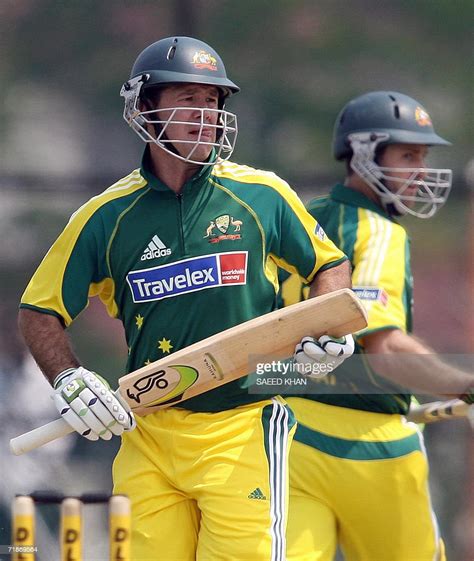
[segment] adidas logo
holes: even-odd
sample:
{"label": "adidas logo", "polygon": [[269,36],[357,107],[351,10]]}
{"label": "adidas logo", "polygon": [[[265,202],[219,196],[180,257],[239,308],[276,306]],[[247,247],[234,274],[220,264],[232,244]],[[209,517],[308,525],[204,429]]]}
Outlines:
{"label": "adidas logo", "polygon": [[260,488],[256,488],[255,490],[251,492],[248,496],[249,499],[266,500],[266,496],[263,493]]}
{"label": "adidas logo", "polygon": [[154,235],[141,257],[141,261],[153,259],[166,256],[171,255],[171,249],[167,248],[160,238],[156,235]]}

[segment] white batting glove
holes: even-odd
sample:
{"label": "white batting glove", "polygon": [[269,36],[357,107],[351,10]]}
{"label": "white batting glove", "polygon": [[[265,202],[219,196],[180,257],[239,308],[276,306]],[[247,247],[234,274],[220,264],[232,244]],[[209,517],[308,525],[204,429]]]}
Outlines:
{"label": "white batting glove", "polygon": [[354,341],[352,335],[347,335],[340,338],[335,338],[325,335],[316,340],[311,337],[304,337],[300,343],[295,347],[294,362],[303,366],[298,371],[302,374],[311,379],[318,379],[322,378],[331,372],[341,364],[347,358],[353,354],[354,350]]}
{"label": "white batting glove", "polygon": [[76,431],[87,439],[95,441],[99,439],[110,440],[114,434],[118,436],[125,431],[132,430],[136,425],[133,414],[127,404],[118,399],[111,390],[109,384],[101,376],[82,367],[66,369],[55,378],[53,385],[55,390],[52,398],[59,412],[65,421]]}

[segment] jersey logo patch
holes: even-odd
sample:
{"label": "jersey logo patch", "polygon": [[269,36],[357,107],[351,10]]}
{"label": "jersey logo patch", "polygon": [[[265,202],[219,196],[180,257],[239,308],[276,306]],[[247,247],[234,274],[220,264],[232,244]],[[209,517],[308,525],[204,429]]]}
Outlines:
{"label": "jersey logo patch", "polygon": [[208,238],[209,243],[218,243],[223,240],[238,240],[242,239],[241,232],[241,228],[243,224],[242,220],[237,219],[228,214],[223,214],[210,221],[209,225],[206,229],[206,233],[204,238]]}
{"label": "jersey logo patch", "polygon": [[385,306],[387,306],[388,300],[388,294],[384,289],[376,287],[354,286],[353,290],[358,297],[362,300],[371,301],[379,301]]}
{"label": "jersey logo patch", "polygon": [[172,252],[171,249],[166,247],[162,240],[157,236],[159,235],[154,235],[152,239],[144,251],[140,259],[143,261],[171,255]]}
{"label": "jersey logo patch", "polygon": [[320,226],[319,222],[316,226],[315,231],[316,236],[322,241],[324,241],[325,237],[325,233],[324,229]]}
{"label": "jersey logo patch", "polygon": [[126,278],[130,288],[133,301],[138,303],[155,301],[188,293],[221,286],[240,285],[246,284],[248,251],[241,252],[230,252],[206,255],[180,261],[152,268],[129,272]]}

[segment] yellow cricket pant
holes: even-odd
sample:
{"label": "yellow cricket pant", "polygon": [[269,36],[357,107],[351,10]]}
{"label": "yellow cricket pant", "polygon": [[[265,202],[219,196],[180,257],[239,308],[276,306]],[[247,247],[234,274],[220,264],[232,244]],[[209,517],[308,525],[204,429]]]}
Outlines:
{"label": "yellow cricket pant", "polygon": [[439,536],[436,519],[432,510],[428,486],[428,466],[421,434],[415,424],[407,422],[402,416],[373,413],[328,405],[301,398],[289,398],[288,402],[297,417],[298,425],[290,456],[290,501],[288,527],[288,561],[333,561],[338,543],[343,551],[345,561],[445,561],[444,546]]}
{"label": "yellow cricket pant", "polygon": [[233,409],[215,413],[198,413],[175,408],[160,411],[138,420],[137,430],[125,434],[113,467],[114,493],[126,493],[132,499],[132,561],[285,561],[287,512],[289,447],[295,428],[293,413],[280,397]]}

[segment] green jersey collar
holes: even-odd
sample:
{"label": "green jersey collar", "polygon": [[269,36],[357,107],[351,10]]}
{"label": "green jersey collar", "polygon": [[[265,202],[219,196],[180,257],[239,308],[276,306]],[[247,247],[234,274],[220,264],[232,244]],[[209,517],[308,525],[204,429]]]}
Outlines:
{"label": "green jersey collar", "polygon": [[[141,165],[140,172],[151,188],[157,191],[164,192],[170,192],[172,191],[168,186],[152,173],[150,163],[149,147],[147,146],[143,154]],[[213,165],[204,166],[183,185],[182,193],[188,188],[193,188],[198,187],[207,182],[213,168]],[[215,160],[216,158],[214,149],[210,156],[210,160]]]}
{"label": "green jersey collar", "polygon": [[331,191],[331,199],[346,204],[357,207],[361,207],[375,212],[386,218],[393,220],[393,219],[384,209],[380,207],[373,201],[360,192],[353,189],[342,184],[336,184]]}

